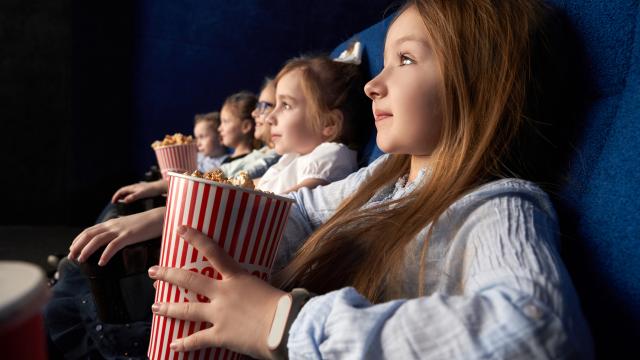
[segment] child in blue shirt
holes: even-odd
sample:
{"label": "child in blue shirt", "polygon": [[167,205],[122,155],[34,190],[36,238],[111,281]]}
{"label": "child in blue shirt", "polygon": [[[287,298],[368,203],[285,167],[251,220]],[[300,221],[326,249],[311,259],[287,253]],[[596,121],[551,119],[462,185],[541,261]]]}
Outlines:
{"label": "child in blue shirt", "polygon": [[194,134],[198,149],[197,160],[198,170],[202,172],[206,172],[219,167],[225,161],[228,156],[226,148],[221,143],[218,128],[220,125],[220,112],[213,112],[209,113],[195,115]]}

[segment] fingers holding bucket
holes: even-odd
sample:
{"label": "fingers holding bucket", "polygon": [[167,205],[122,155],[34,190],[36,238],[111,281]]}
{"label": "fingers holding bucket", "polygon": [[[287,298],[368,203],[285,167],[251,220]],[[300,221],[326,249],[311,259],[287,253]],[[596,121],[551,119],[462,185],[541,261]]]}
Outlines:
{"label": "fingers holding bucket", "polygon": [[213,241],[204,234],[194,229],[187,226],[180,226],[177,231],[180,236],[205,255],[205,256],[217,271],[225,278],[229,278],[240,272],[244,272],[243,268],[219,246],[217,242]]}
{"label": "fingers holding bucket", "polygon": [[199,331],[191,335],[184,338],[174,340],[170,345],[171,350],[179,352],[183,352],[192,351],[214,346],[220,345],[215,343],[211,340],[218,338],[215,334],[215,326]]}
{"label": "fingers holding bucket", "polygon": [[208,322],[212,321],[208,317],[208,316],[206,303],[190,302],[183,303],[156,303],[152,305],[152,310],[155,314],[172,318],[191,321]]}
{"label": "fingers holding bucket", "polygon": [[165,281],[205,296],[212,298],[215,292],[215,289],[217,282],[213,281],[207,276],[194,272],[182,269],[170,268],[157,266],[153,266],[148,271],[149,275],[152,279]]}

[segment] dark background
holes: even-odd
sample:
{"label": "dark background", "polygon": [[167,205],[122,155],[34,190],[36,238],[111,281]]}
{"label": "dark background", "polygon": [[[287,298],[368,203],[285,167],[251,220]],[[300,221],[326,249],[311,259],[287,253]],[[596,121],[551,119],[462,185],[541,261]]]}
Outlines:
{"label": "dark background", "polygon": [[388,0],[318,1],[187,1],[157,0],[110,2],[71,0],[1,0],[0,5],[0,103],[2,183],[4,206],[0,207],[0,225],[70,226],[81,227],[91,225],[117,187],[140,180],[155,160],[150,143],[170,132],[192,133],[193,114],[217,110],[227,95],[245,88],[257,93],[265,75],[274,75],[288,58],[307,52],[328,52],[355,33],[381,20],[392,2]]}

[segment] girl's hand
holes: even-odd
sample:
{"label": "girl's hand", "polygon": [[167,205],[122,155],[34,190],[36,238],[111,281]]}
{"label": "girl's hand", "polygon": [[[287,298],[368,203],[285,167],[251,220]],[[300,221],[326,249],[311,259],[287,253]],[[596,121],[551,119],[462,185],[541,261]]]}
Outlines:
{"label": "girl's hand", "polygon": [[267,346],[267,337],[270,330],[278,300],[286,293],[251,275],[220,248],[218,244],[192,228],[181,226],[178,231],[182,238],[202,252],[216,270],[222,274],[223,280],[214,280],[204,275],[185,270],[155,266],[149,269],[149,275],[154,279],[165,281],[201,294],[211,299],[209,303],[162,303],[154,304],[152,309],[155,314],[185,320],[210,322],[213,326],[181,339],[176,340],[169,346],[175,351],[189,351],[209,347],[222,347],[258,358],[269,358],[271,354]]}
{"label": "girl's hand", "polygon": [[101,267],[106,264],[116,252],[128,245],[152,239],[161,236],[165,210],[165,206],[144,212],[109,220],[86,229],[75,238],[69,249],[70,252],[68,256],[71,259],[75,259],[79,262],[83,262],[100,247],[108,244],[102,254],[98,263]]}
{"label": "girl's hand", "polygon": [[125,203],[129,203],[139,199],[148,198],[160,195],[168,190],[168,182],[162,179],[151,182],[143,182],[126,186],[123,187],[116,191],[111,200],[112,203],[116,203],[121,197]]}

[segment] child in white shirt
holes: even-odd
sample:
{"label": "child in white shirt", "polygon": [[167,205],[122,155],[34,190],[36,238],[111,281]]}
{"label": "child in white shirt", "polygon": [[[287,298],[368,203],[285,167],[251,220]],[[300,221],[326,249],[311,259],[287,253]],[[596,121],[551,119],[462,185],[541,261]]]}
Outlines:
{"label": "child in white shirt", "polygon": [[357,169],[357,153],[346,145],[354,142],[353,130],[357,127],[356,122],[371,115],[365,110],[367,101],[361,90],[363,84],[358,65],[334,61],[324,56],[296,58],[288,62],[276,77],[276,106],[266,120],[271,126],[271,136],[276,152],[283,155],[281,159],[267,171],[257,183],[258,189],[281,194],[288,193],[304,187],[312,188],[342,179]]}

